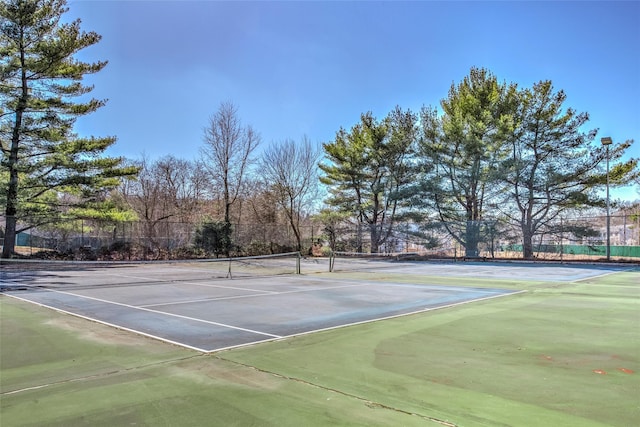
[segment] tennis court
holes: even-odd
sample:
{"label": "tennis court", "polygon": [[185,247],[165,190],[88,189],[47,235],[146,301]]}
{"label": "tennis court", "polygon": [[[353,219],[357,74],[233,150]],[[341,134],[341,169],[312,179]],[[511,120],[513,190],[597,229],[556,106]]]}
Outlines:
{"label": "tennis court", "polygon": [[[235,260],[230,262],[120,264],[116,263],[71,263],[17,264],[2,270],[1,284],[7,295],[71,314],[204,352],[209,352],[350,325],[378,320],[513,294],[520,291],[488,287],[461,287],[409,282],[411,277],[428,276],[451,276],[492,279],[526,279],[571,281],[615,271],[616,267],[572,267],[557,265],[466,263],[396,262],[387,260],[340,260],[335,264],[334,273],[327,273],[327,260],[317,259],[304,260],[282,257]],[[375,279],[351,279],[340,271],[374,273]],[[380,274],[403,274],[403,282],[380,280]]]}
{"label": "tennis court", "polygon": [[[310,425],[416,425],[484,426],[489,425],[575,425],[595,427],[635,425],[638,418],[637,389],[640,361],[638,357],[638,267],[630,265],[568,265],[548,263],[432,262],[380,259],[335,259],[332,273],[326,259],[285,257],[267,259],[179,263],[40,263],[0,262],[1,407],[3,425]],[[181,345],[165,345],[167,340]]]}

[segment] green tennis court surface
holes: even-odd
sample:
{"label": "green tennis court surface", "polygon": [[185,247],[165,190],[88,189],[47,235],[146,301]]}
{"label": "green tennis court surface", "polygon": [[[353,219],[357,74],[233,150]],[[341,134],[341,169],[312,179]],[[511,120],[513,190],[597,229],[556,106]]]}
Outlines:
{"label": "green tennis court surface", "polygon": [[[640,274],[636,268],[545,265],[393,263],[341,272],[225,280],[197,277],[188,272],[175,273],[175,266],[134,269],[145,274],[133,277],[128,267],[116,269],[119,278],[108,278],[104,269],[77,268],[73,271],[3,272],[4,295],[0,297],[0,387],[0,425],[293,425],[550,426],[630,426],[639,419],[640,365]],[[208,355],[19,300],[61,304],[64,311],[82,301],[82,309],[114,312],[114,320],[135,319],[137,332],[155,335],[143,328],[174,329],[169,318],[197,317],[212,336],[235,327],[279,336],[302,335],[218,352]],[[417,299],[417,313],[308,334],[306,322],[321,330],[319,319],[335,318],[329,327],[360,322],[358,312],[376,313],[383,307],[394,317]],[[182,324],[187,336],[199,328]],[[428,304],[448,307],[430,311]],[[243,303],[251,308],[238,313]]]}

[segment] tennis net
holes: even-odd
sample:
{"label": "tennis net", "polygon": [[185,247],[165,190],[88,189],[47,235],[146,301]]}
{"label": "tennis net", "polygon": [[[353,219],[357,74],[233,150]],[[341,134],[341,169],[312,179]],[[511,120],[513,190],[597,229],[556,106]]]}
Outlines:
{"label": "tennis net", "polygon": [[421,254],[417,252],[374,253],[348,252],[340,252],[338,251],[331,254],[329,265],[329,271],[374,271],[379,269],[392,268],[397,268],[400,262],[413,261],[419,259]]}
{"label": "tennis net", "polygon": [[80,288],[146,285],[179,282],[197,282],[202,283],[213,280],[239,279],[300,274],[300,252],[290,252],[281,254],[258,256],[175,261],[142,261],[138,262],[118,261],[63,261],[20,259],[0,259],[0,289],[4,291],[9,290],[25,290],[37,288]]}

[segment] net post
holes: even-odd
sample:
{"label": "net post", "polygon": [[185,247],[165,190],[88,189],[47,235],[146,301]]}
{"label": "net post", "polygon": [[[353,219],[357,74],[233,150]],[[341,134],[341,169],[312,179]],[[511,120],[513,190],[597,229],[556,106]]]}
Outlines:
{"label": "net post", "polygon": [[297,252],[296,261],[296,274],[301,274],[301,252],[299,251]]}

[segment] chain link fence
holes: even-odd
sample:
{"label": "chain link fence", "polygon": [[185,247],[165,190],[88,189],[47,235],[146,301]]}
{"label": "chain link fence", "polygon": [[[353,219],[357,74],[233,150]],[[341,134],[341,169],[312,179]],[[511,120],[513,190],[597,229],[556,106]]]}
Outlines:
{"label": "chain link fence", "polygon": [[[196,246],[196,233],[203,224],[169,221],[165,220],[161,221],[105,222],[93,220],[74,219],[39,225],[42,221],[35,219],[23,219],[18,221],[18,229],[24,229],[16,237],[16,253],[25,256],[56,257],[80,259],[123,260],[153,260],[210,257],[219,255]],[[297,239],[291,227],[283,224],[268,224],[232,224],[230,240],[230,255],[235,256],[265,255],[296,251]],[[305,255],[310,255],[313,247],[317,245],[322,233],[322,225],[309,224],[300,227],[301,243]],[[0,236],[4,237],[3,230],[0,229]]]}
{"label": "chain link fence", "polygon": [[[412,253],[429,258],[441,258],[522,259],[524,251],[523,231],[516,223],[495,220],[453,223],[431,222],[418,223],[414,222],[398,223],[389,230],[379,227],[375,230],[365,224],[331,224],[310,223],[300,227],[302,254],[319,256],[327,255],[332,251],[394,253]],[[16,238],[17,253],[27,256],[61,256],[75,259],[144,260],[208,257],[213,255],[194,244],[199,224],[167,221],[103,222],[92,220],[71,220],[41,225],[34,219],[24,219],[19,222],[19,228],[24,229]],[[607,241],[606,216],[557,219],[540,227],[530,241],[531,258],[542,260],[600,260],[606,257]],[[231,224],[230,255],[237,256],[274,254],[297,250],[297,240],[292,228],[283,224]],[[615,260],[640,261],[640,214],[610,216],[610,257]],[[371,235],[377,236],[379,246],[372,245]]]}
{"label": "chain link fence", "polygon": [[[371,226],[359,224],[334,226],[328,234],[333,250],[344,252],[413,253],[427,258],[504,259],[524,259],[523,229],[518,225],[508,221],[492,220],[488,221],[401,223],[388,230],[379,227],[374,231]],[[535,234],[531,236],[528,259],[551,260],[598,260],[606,256],[607,250],[606,216],[574,218],[561,218],[538,227]],[[610,216],[610,257],[619,260],[640,261],[640,214]],[[372,243],[372,236],[382,235],[381,244],[376,248]]]}

